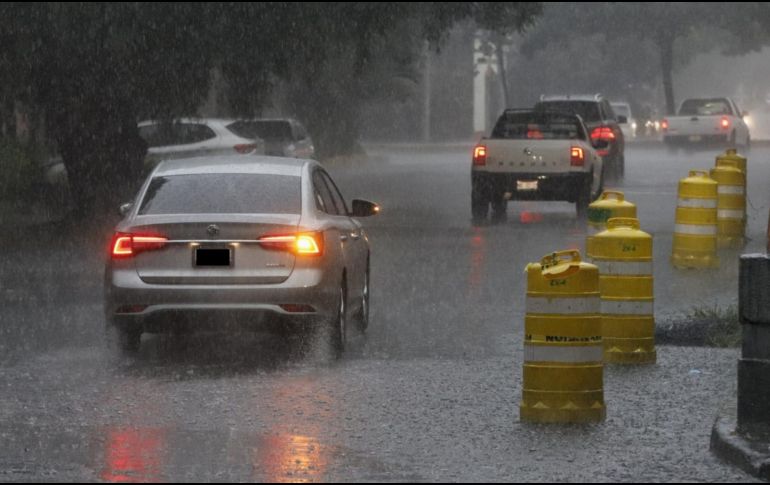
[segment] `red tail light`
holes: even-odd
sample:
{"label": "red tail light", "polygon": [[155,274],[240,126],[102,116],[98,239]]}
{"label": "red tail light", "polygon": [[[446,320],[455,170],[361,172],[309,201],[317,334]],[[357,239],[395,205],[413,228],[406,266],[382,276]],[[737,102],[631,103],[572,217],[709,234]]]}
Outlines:
{"label": "red tail light", "polygon": [[255,144],[240,144],[234,146],[234,150],[239,154],[248,154],[253,152],[257,150],[258,146]]}
{"label": "red tail light", "polygon": [[576,167],[580,167],[584,166],[585,162],[584,150],[580,147],[576,147],[572,146],[570,150],[570,160],[571,166]]}
{"label": "red tail light", "polygon": [[529,139],[533,139],[542,140],[544,137],[543,133],[539,130],[529,130],[527,133],[527,138]]}
{"label": "red tail light", "polygon": [[485,166],[487,159],[487,150],[486,146],[482,145],[475,146],[473,157],[473,166]]}
{"label": "red tail light", "polygon": [[320,256],[323,252],[323,235],[320,233],[304,233],[293,235],[285,235],[265,236],[258,239],[258,241],[263,248],[271,250],[291,252],[297,255],[306,256]]}
{"label": "red tail light", "polygon": [[611,127],[603,126],[594,129],[591,134],[591,139],[594,140],[600,139],[603,140],[612,141],[616,139],[616,136]]}
{"label": "red tail light", "polygon": [[138,235],[122,233],[116,233],[113,238],[111,255],[113,259],[125,259],[130,258],[142,252],[159,250],[165,247],[168,243],[168,239],[162,236],[148,235]]}
{"label": "red tail light", "polygon": [[667,119],[664,119],[661,123],[661,130],[665,132],[669,129],[669,123]]}
{"label": "red tail light", "polygon": [[725,130],[728,130],[730,127],[730,121],[728,117],[724,116],[721,120],[721,128]]}

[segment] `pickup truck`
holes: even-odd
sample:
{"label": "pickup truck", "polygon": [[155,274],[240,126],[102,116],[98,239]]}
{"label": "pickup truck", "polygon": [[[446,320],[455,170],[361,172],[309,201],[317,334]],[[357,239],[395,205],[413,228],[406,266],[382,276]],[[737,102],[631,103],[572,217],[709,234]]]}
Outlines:
{"label": "pickup truck", "polygon": [[471,205],[474,223],[480,223],[487,218],[491,205],[494,220],[502,220],[506,216],[508,200],[568,201],[576,204],[578,216],[585,217],[589,205],[602,191],[604,182],[602,157],[596,152],[607,148],[607,141],[602,139],[592,139],[580,116],[575,114],[540,110],[506,110],[499,119],[489,138],[483,138],[474,149],[471,176],[472,190]]}
{"label": "pickup truck", "polygon": [[740,111],[734,101],[729,98],[692,98],[684,100],[679,109],[678,115],[664,119],[661,124],[664,142],[671,147],[690,145],[713,145],[734,147],[739,146],[746,147],[750,145],[750,131],[742,116],[746,115]]}

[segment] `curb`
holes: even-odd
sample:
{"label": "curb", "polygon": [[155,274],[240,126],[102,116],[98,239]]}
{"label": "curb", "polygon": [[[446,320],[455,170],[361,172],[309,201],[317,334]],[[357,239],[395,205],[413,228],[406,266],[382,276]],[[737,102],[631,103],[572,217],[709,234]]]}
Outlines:
{"label": "curb", "polygon": [[733,405],[723,411],[717,419],[712,432],[710,448],[712,453],[723,461],[765,481],[770,481],[770,442],[764,442],[757,440],[750,440],[737,432],[737,407]]}

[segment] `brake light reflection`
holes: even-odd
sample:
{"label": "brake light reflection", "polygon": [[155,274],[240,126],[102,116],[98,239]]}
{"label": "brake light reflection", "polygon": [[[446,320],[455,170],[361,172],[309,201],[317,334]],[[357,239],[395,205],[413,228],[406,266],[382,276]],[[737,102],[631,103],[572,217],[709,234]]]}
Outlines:
{"label": "brake light reflection", "polygon": [[112,429],[108,434],[105,453],[105,464],[100,477],[104,481],[114,483],[135,483],[158,482],[162,480],[162,468],[165,436],[165,431],[157,429]]}

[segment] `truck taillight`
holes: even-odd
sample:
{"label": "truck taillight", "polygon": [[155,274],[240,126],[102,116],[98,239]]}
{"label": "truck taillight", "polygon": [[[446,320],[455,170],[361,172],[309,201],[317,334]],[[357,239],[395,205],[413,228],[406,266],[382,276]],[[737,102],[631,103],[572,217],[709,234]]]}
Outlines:
{"label": "truck taillight", "polygon": [[487,159],[487,150],[486,146],[482,145],[475,146],[473,157],[473,166],[485,166]]}
{"label": "truck taillight", "polygon": [[164,249],[168,242],[168,238],[162,236],[148,235],[138,235],[123,233],[116,233],[113,238],[111,249],[111,255],[113,259],[128,259],[142,252]]}
{"label": "truck taillight", "polygon": [[249,154],[256,151],[258,147],[256,144],[238,144],[233,147],[235,151],[239,154],[246,155],[244,154]]}
{"label": "truck taillight", "polygon": [[728,130],[730,127],[730,121],[728,117],[724,116],[721,120],[721,128],[725,130]]}
{"label": "truck taillight", "polygon": [[570,163],[573,167],[577,166],[581,167],[584,166],[585,162],[584,150],[580,147],[576,147],[572,146],[570,150]]}
{"label": "truck taillight", "polygon": [[660,127],[663,132],[667,132],[669,128],[669,123],[667,119],[663,119],[660,125]]}

